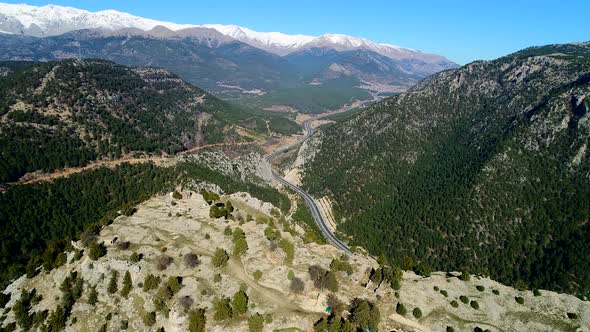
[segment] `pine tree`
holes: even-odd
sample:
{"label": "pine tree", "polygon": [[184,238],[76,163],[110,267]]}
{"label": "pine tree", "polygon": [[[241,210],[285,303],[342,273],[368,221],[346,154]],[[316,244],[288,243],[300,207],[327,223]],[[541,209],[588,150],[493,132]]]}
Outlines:
{"label": "pine tree", "polygon": [[116,271],[112,271],[111,278],[108,285],[107,289],[108,293],[113,294],[117,292],[118,288],[118,272]]}
{"label": "pine tree", "polygon": [[240,290],[234,294],[234,296],[232,300],[232,306],[233,314],[236,315],[240,315],[245,314],[248,308],[248,297],[246,293],[244,291]]}
{"label": "pine tree", "polygon": [[121,290],[121,296],[124,296],[122,297],[127,298],[132,288],[132,283],[131,276],[129,271],[126,271],[123,281],[123,286]]}

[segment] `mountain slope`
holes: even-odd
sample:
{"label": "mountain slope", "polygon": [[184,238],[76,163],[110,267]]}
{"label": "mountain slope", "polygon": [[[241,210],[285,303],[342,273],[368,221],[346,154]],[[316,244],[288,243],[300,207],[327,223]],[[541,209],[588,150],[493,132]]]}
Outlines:
{"label": "mountain slope", "polygon": [[38,61],[57,60],[72,58],[100,58],[131,66],[154,66],[163,67],[176,73],[184,79],[214,93],[221,94],[230,94],[237,91],[232,87],[239,87],[238,92],[245,94],[257,94],[257,90],[275,88],[291,84],[295,79],[288,63],[279,57],[230,39],[212,30],[196,28],[181,31],[167,36],[165,29],[147,31],[127,30],[107,34],[89,30],[78,31],[58,36],[44,38],[10,35],[0,35],[0,58],[8,60],[34,60]]}
{"label": "mountain slope", "polygon": [[233,128],[238,125],[266,131],[264,117],[225,103],[198,88],[187,83],[168,71],[156,68],[129,68],[104,61],[93,60],[38,63],[27,63],[11,62],[1,63],[0,90],[0,182],[13,181],[25,173],[40,170],[51,170],[67,166],[77,166],[102,157],[115,158],[135,151],[152,154],[173,153],[199,145],[227,140],[243,140]]}
{"label": "mountain slope", "polygon": [[[390,93],[405,90],[419,79],[439,71],[456,67],[454,63],[440,56],[351,36],[334,34],[318,36],[290,35],[277,32],[258,32],[241,26],[212,24],[202,25],[181,25],[147,19],[116,11],[90,12],[73,8],[50,5],[42,7],[0,4],[0,31],[7,32],[0,35],[0,58],[6,60],[28,59],[33,60],[61,59],[76,57],[97,57],[114,61],[124,65],[159,66],[169,69],[198,86],[226,98],[254,97],[269,93],[274,95],[262,98],[251,104],[264,107],[287,106],[309,113],[310,107],[299,109],[301,97],[312,100],[311,112],[325,111],[325,105],[331,105],[333,110],[353,102],[369,98],[369,93],[380,98],[380,93]],[[312,54],[324,63],[332,59],[331,52],[342,53],[338,59],[349,58],[344,66],[338,62],[327,63],[317,75],[320,80],[328,76],[347,76],[344,82],[356,82],[339,93],[331,88],[308,87],[309,82],[301,78],[313,69],[305,67],[310,61],[296,61],[303,55]],[[336,101],[327,103],[313,95],[326,95],[328,99]],[[281,104],[268,104],[269,99]],[[46,38],[31,40],[30,36]]]}
{"label": "mountain slope", "polygon": [[504,282],[532,287],[547,287],[586,296],[590,296],[590,274],[586,268],[590,263],[590,189],[590,160],[588,150],[590,127],[588,111],[590,104],[590,44],[556,45],[529,49],[489,62],[474,62],[459,69],[440,73],[423,81],[407,92],[379,103],[349,120],[331,127],[317,138],[322,143],[315,158],[306,164],[304,184],[317,198],[328,194],[336,203],[336,213],[340,218],[339,229],[352,236],[355,242],[365,244],[374,254],[384,254],[397,261],[415,262],[443,270],[463,269],[487,274]]}

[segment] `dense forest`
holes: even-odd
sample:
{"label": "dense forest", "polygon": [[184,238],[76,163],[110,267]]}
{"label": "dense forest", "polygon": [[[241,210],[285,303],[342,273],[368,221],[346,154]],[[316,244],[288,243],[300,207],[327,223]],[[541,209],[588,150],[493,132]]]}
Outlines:
{"label": "dense forest", "polygon": [[199,145],[224,141],[237,141],[251,139],[239,135],[231,126],[239,125],[254,132],[268,133],[267,125],[277,132],[288,133],[298,131],[297,125],[285,118],[242,109],[217,99],[204,91],[183,81],[175,75],[165,70],[156,68],[130,68],[99,60],[69,61],[41,63],[11,62],[0,63],[0,157],[0,183],[16,180],[25,173],[38,170],[48,171],[67,166],[77,166],[99,158],[118,158],[131,152],[154,154],[172,154]]}
{"label": "dense forest", "polygon": [[170,191],[178,185],[205,182],[218,184],[226,193],[245,191],[264,201],[270,202],[287,212],[290,206],[290,200],[275,189],[239,180],[223,175],[200,164],[191,162],[180,162],[176,166],[166,168],[148,164],[129,165],[125,164],[113,169],[103,168],[37,184],[12,186],[5,192],[0,194],[0,283],[4,288],[8,281],[21,275],[26,271],[30,273],[39,265],[52,266],[62,258],[58,258],[59,253],[63,252],[70,239],[77,239],[84,230],[91,231],[111,222],[120,213],[126,213],[136,204],[156,193]]}
{"label": "dense forest", "polygon": [[327,128],[316,139],[320,140],[320,150],[305,168],[305,187],[315,196],[330,195],[334,200],[340,231],[351,236],[352,243],[366,246],[374,255],[383,254],[407,268],[420,264],[444,271],[461,270],[489,275],[494,279],[520,287],[545,288],[590,297],[590,195],[590,128],[588,118],[590,103],[590,44],[575,44],[532,48],[489,62],[474,62],[459,69],[443,72],[423,81],[409,91],[379,103],[343,122]]}

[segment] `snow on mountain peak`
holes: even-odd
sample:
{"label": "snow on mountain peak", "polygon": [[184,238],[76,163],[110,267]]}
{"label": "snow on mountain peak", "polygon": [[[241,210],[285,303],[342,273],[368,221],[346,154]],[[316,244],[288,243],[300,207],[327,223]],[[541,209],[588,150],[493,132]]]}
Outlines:
{"label": "snow on mountain peak", "polygon": [[394,59],[418,58],[422,60],[434,61],[447,60],[442,57],[423,53],[418,51],[388,44],[380,44],[366,39],[340,34],[325,34],[318,37],[306,35],[290,35],[279,32],[260,32],[236,25],[207,24],[201,25],[179,24],[154,20],[140,17],[114,10],[107,10],[96,12],[92,12],[71,7],[66,7],[55,5],[48,5],[40,7],[23,4],[14,4],[0,3],[0,32],[7,33],[31,35],[41,37],[57,35],[76,30],[87,29],[99,29],[109,31],[116,31],[129,28],[133,28],[148,31],[158,26],[162,26],[173,31],[197,27],[213,29],[226,36],[258,48],[280,55],[285,55],[300,50],[316,47],[332,48],[339,51],[366,49]]}

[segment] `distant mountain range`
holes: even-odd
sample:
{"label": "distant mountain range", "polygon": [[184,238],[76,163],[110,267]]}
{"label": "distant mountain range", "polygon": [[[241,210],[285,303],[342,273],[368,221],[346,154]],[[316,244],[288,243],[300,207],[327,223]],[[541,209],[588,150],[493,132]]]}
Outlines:
{"label": "distant mountain range", "polygon": [[[317,111],[327,108],[332,108],[361,99],[371,99],[384,93],[394,93],[405,90],[421,79],[439,71],[456,67],[456,64],[441,56],[345,35],[328,34],[317,37],[302,35],[289,35],[277,32],[258,32],[236,25],[193,25],[156,21],[112,10],[91,12],[74,8],[49,5],[41,7],[0,3],[0,58],[6,60],[50,60],[83,57],[95,57],[109,59],[125,65],[159,66],[172,70],[185,79],[219,95],[230,98],[249,96],[261,107],[283,104],[305,111]],[[308,105],[303,105],[292,96],[310,96]]]}

